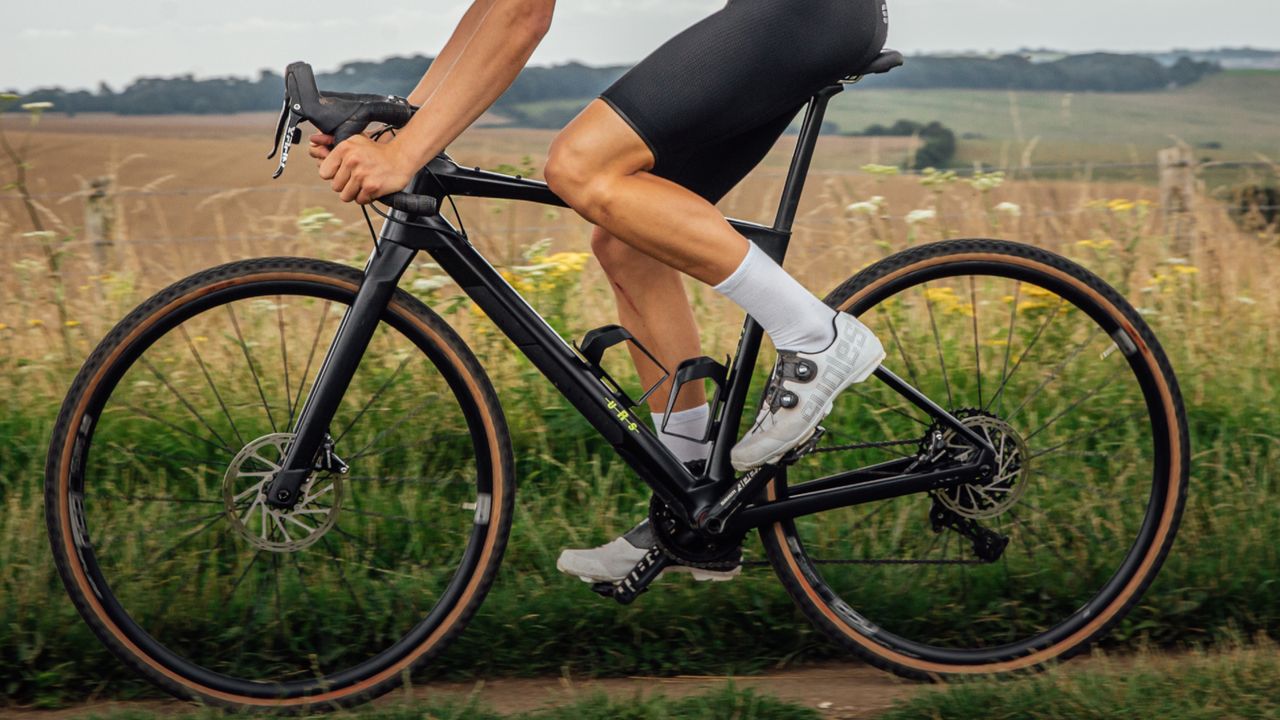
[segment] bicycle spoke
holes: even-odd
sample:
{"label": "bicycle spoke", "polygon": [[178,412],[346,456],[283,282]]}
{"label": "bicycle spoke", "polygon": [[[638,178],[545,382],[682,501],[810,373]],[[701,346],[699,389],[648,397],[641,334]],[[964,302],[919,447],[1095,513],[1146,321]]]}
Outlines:
{"label": "bicycle spoke", "polygon": [[1011,412],[1004,418],[1009,421],[1038,396],[1047,387],[1060,376],[1061,371],[1082,352],[1090,344],[1096,339],[1101,330],[1100,328],[1095,328],[1089,337],[1075,348],[1057,364],[1034,391],[1030,394]]}
{"label": "bicycle spoke", "polygon": [[184,325],[180,325],[179,329],[184,338],[206,381],[228,421],[233,432],[242,446],[247,444],[243,436],[239,431],[220,393],[217,388],[199,351]]}
{"label": "bicycle spoke", "polygon": [[[220,467],[226,465],[226,461],[204,458],[198,458],[191,456],[159,453],[134,447],[128,447],[117,442],[112,441],[107,443],[106,447],[118,452],[130,455],[137,455],[162,460],[167,460],[192,465],[212,465]],[[231,448],[219,448],[229,452]]]}
{"label": "bicycle spoke", "polygon": [[1027,347],[1019,356],[1013,367],[1002,381],[991,401],[982,410],[987,411],[1002,395],[1008,383],[1030,354],[1047,328],[1057,316],[1062,306],[1065,302],[1064,298],[1059,297],[1059,302],[1038,329]]}
{"label": "bicycle spoke", "polygon": [[202,504],[223,505],[223,502],[219,500],[209,500],[189,498],[179,498],[152,496],[140,496],[124,495],[104,494],[101,499],[113,500],[155,502],[159,502],[181,504]]}
{"label": "bicycle spoke", "polygon": [[1099,427],[1077,435],[1059,444],[1043,450],[1035,452],[1030,456],[1032,460],[1057,452],[1066,447],[1081,441],[1089,439],[1120,425],[1140,417],[1145,414],[1145,409],[1132,413]]}
{"label": "bicycle spoke", "polygon": [[293,432],[293,423],[296,418],[301,405],[303,393],[305,389],[310,370],[316,355],[323,330],[327,323],[332,302],[326,300],[320,312],[320,319],[308,356],[292,406],[288,427]]}
{"label": "bicycle spoke", "polygon": [[891,315],[887,310],[882,310],[889,328],[891,336],[895,345],[896,345],[913,387],[919,387],[919,382],[915,370],[914,365],[910,360],[905,350],[904,344],[902,343]]}
{"label": "bicycle spoke", "polygon": [[[406,421],[410,420],[438,402],[438,398],[432,392],[418,405],[408,412],[401,415],[388,424],[384,429],[380,431],[365,445],[359,449],[346,460],[350,462],[368,456],[367,451],[389,434],[403,427]],[[384,454],[385,449],[372,454]]]}
{"label": "bicycle spoke", "polygon": [[903,410],[898,406],[890,406],[884,401],[874,398],[856,386],[852,386],[847,390],[854,395],[901,416],[924,427],[930,427],[930,424],[914,416]]}
{"label": "bicycle spoke", "polygon": [[218,442],[227,445],[226,441],[205,419],[173,386],[168,380],[166,376],[159,371],[147,358],[144,357],[139,360],[173,395],[190,413],[193,417],[211,433]]}
{"label": "bicycle spoke", "polygon": [[924,285],[925,290],[924,294],[926,306],[928,312],[930,323],[935,341],[936,348],[948,399],[948,409],[955,409],[955,404],[951,388],[945,359],[941,341],[931,301],[928,294],[930,288],[927,282]]}
{"label": "bicycle spoke", "polygon": [[1069,413],[1097,395],[1101,391],[1112,386],[1117,376],[1129,369],[1123,365],[1118,365],[1106,378],[1085,394],[1072,403],[1068,407],[1052,417],[1029,434],[1023,438],[1028,443],[1038,435]]}
{"label": "bicycle spoke", "polygon": [[374,403],[378,400],[400,375],[413,357],[412,355],[408,355],[400,364],[389,379],[376,391],[364,405],[354,419],[340,432],[338,436],[334,441],[334,445],[338,444],[360,420]]}
{"label": "bicycle spoke", "polygon": [[161,425],[173,430],[228,454],[234,456],[238,452],[227,446],[220,445],[178,426],[163,420],[140,408],[134,405],[126,405],[127,408],[140,416],[145,417]]}
{"label": "bicycle spoke", "polygon": [[969,282],[971,294],[971,304],[973,311],[973,334],[976,375],[978,398],[978,407],[984,406],[983,398],[981,360],[980,355],[978,308],[978,303],[976,299],[976,293],[975,278],[971,275],[969,278]]}
{"label": "bicycle spoke", "polygon": [[[1010,319],[1005,344],[1005,351],[999,386],[1002,389],[1007,381],[1013,343],[1014,331],[1017,318],[1017,310],[1020,299],[1022,281],[1016,281],[1010,312]],[[984,411],[990,409],[990,403],[982,406]],[[994,397],[991,404],[995,402]]]}
{"label": "bicycle spoke", "polygon": [[286,324],[283,311],[284,301],[282,297],[277,294],[276,299],[277,321],[284,379],[284,392],[289,420],[286,430],[291,428],[294,409],[292,399],[292,390],[286,338]]}
{"label": "bicycle spoke", "polygon": [[251,356],[248,344],[245,340],[232,304],[228,304],[224,306],[229,316],[241,349],[252,376],[273,433],[278,432],[278,428],[263,390],[258,372]]}

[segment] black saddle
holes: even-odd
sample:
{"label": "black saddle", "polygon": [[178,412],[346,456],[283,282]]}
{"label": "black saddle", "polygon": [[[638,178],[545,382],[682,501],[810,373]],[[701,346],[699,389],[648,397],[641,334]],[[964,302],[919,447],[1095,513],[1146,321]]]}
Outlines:
{"label": "black saddle", "polygon": [[905,60],[901,52],[893,50],[884,50],[866,66],[860,70],[850,74],[849,78],[855,78],[868,75],[886,73],[904,64]]}

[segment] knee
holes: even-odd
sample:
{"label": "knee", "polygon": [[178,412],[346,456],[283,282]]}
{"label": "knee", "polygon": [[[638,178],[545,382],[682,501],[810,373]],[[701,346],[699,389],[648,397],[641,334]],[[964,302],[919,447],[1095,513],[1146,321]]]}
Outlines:
{"label": "knee", "polygon": [[597,227],[594,231],[591,238],[591,250],[605,273],[611,280],[615,280],[624,273],[630,265],[630,256],[636,252],[627,245],[604,229]]}
{"label": "knee", "polygon": [[589,219],[597,217],[605,202],[606,194],[601,189],[606,180],[604,171],[592,152],[585,144],[570,133],[563,133],[553,143],[543,172],[550,189],[575,210]]}

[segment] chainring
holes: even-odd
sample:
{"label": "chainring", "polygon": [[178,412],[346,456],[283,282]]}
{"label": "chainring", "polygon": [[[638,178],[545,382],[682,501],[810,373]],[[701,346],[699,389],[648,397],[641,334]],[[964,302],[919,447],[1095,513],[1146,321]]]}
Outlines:
{"label": "chainring", "polygon": [[742,564],[742,536],[709,539],[685,526],[676,517],[657,496],[653,496],[650,503],[649,518],[656,542],[663,552],[682,565],[709,570],[730,570]]}

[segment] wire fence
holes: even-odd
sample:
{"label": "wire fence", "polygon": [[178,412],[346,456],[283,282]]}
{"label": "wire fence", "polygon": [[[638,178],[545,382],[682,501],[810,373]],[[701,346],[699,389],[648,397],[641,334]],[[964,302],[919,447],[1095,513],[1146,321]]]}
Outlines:
{"label": "wire fence", "polygon": [[[1097,171],[1146,170],[1159,171],[1162,167],[1157,163],[1078,162],[1019,166],[999,166],[976,163],[971,165],[936,168],[936,172],[954,173],[959,177],[969,177],[974,175],[1001,172],[1008,174],[1028,174],[1070,171],[1093,172]],[[238,187],[203,187],[164,189],[124,189],[111,193],[116,198],[201,196],[210,197],[225,193],[286,193],[290,192],[317,193],[330,192],[324,185],[284,184]],[[1280,176],[1280,162],[1254,161],[1214,161],[1196,164],[1196,170],[1259,168]],[[855,176],[874,177],[878,172],[863,169],[876,164],[869,163],[862,166],[845,170],[829,169],[811,169],[807,175],[827,177]],[[93,191],[86,188],[79,191],[32,193],[30,198],[41,201],[72,199],[89,195]],[[921,169],[908,169],[887,165],[878,167],[892,167],[897,175],[923,177],[928,171]],[[776,170],[757,172],[755,177],[784,177],[787,171]],[[12,192],[0,195],[0,201],[21,202],[22,197]]]}
{"label": "wire fence", "polygon": [[[207,199],[248,195],[297,193],[307,195],[328,195],[332,192],[322,184],[299,184],[295,183],[240,187],[126,188],[110,192],[110,199],[197,197]],[[950,222],[1001,217],[1001,221],[1078,216],[1093,210],[1087,206],[1064,209],[1043,209],[1014,206],[1002,217],[998,209],[982,208],[964,212],[931,211],[925,219],[918,216],[918,211],[891,213],[880,207],[863,213],[883,222],[913,224],[924,221]],[[957,178],[1000,172],[1024,177],[1038,173],[1120,171],[1149,170],[1159,172],[1165,168],[1157,163],[1112,162],[1102,163],[1077,162],[997,168],[979,165],[949,168],[940,172],[953,172]],[[205,243],[307,243],[308,237],[295,232],[232,234],[129,238],[125,243],[139,246],[181,244],[186,246]],[[1211,169],[1262,169],[1278,175],[1280,164],[1263,161],[1216,161],[1195,164],[1196,172]],[[809,175],[821,177],[876,177],[890,174],[889,166],[865,165],[847,170],[811,170]],[[799,229],[827,233],[848,225],[848,218],[837,216],[803,217],[796,222]],[[74,199],[88,199],[96,191],[90,187],[78,191],[33,193],[27,197],[42,204],[61,204]],[[517,226],[503,226],[500,232],[512,234],[553,233],[575,229],[574,223],[561,222]],[[1218,199],[1231,205],[1234,212],[1254,211],[1270,216],[1280,210],[1280,204],[1268,202],[1259,204],[1237,197]],[[0,194],[0,204],[24,203],[24,197],[11,191]],[[765,170],[754,174],[759,178],[776,178],[787,175],[784,170]],[[892,174],[919,177],[926,175],[926,171],[893,168]],[[35,245],[41,242],[40,238],[18,234],[16,245]],[[94,245],[95,239],[82,239],[64,243],[68,247]]]}

